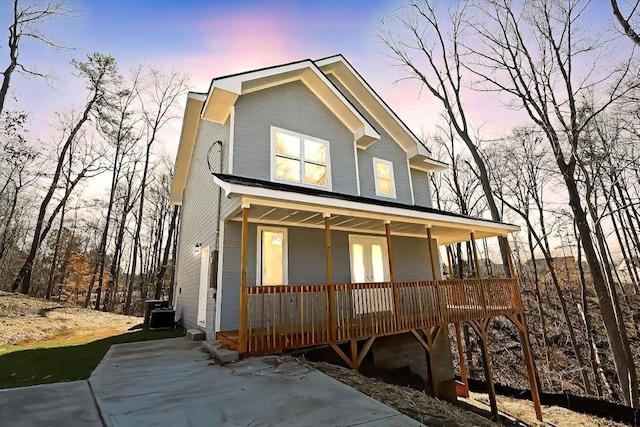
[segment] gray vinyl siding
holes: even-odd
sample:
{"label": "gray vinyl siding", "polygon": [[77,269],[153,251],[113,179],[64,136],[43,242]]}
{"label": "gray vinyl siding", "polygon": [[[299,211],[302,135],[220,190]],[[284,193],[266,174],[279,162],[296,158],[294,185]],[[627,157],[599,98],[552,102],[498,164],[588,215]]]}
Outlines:
{"label": "gray vinyl siding", "polygon": [[[295,285],[326,284],[324,234],[322,229],[287,227],[288,233],[288,269],[289,284]],[[223,283],[221,323],[221,330],[236,330],[238,326],[240,269],[241,223],[236,221],[226,221],[225,226]],[[431,280],[431,272],[427,242],[427,238],[415,238],[400,236],[392,236],[392,242],[397,281]],[[331,231],[332,243],[333,279],[335,283],[351,283],[350,263],[348,237],[350,233],[339,231]],[[251,222],[248,227],[247,284],[254,285],[256,281],[257,264],[256,260],[257,250],[257,224]]]}
{"label": "gray vinyl siding", "polygon": [[414,169],[410,169],[412,182],[413,186],[415,205],[420,206],[428,207],[432,207],[431,193],[430,188],[430,181],[427,173],[426,172]]}
{"label": "gray vinyl siding", "polygon": [[339,89],[345,96],[377,130],[381,137],[378,141],[365,150],[361,149],[357,150],[360,181],[361,196],[385,200],[390,200],[390,197],[376,196],[373,165],[373,157],[388,161],[393,163],[393,167],[396,191],[396,198],[391,200],[406,204],[413,204],[411,193],[411,183],[409,177],[409,170],[407,162],[407,154],[399,144],[392,139],[390,135],[386,133],[382,127],[358,102],[344,86],[331,74],[327,76]]}
{"label": "gray vinyl siding", "polygon": [[[197,327],[197,317],[200,277],[200,268],[201,256],[193,253],[194,244],[200,243],[203,248],[209,246],[211,253],[216,249],[217,231],[219,221],[217,217],[218,188],[207,165],[210,164],[214,172],[218,172],[220,165],[220,153],[222,156],[223,173],[228,169],[229,123],[222,125],[207,121],[200,121],[183,196],[181,215],[176,280],[175,302],[176,314],[186,327]],[[208,290],[206,330],[208,337],[212,336],[215,316],[215,296],[213,288]],[[219,145],[214,146],[209,154],[209,162],[207,162],[207,155],[213,143],[218,140],[222,141],[222,154]],[[237,203],[222,196],[223,206]]]}
{"label": "gray vinyl siding", "polygon": [[354,153],[354,135],[308,88],[304,83],[297,81],[240,96],[235,105],[235,121],[233,167],[233,175],[271,181],[271,136],[270,127],[274,126],[324,140],[329,142],[332,190],[340,193],[357,195],[357,182]]}

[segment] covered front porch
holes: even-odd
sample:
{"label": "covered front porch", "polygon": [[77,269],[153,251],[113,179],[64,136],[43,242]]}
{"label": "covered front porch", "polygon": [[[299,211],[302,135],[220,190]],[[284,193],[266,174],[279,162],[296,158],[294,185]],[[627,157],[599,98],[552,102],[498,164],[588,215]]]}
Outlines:
{"label": "covered front porch", "polygon": [[[228,197],[237,198],[240,207],[225,219],[240,226],[240,268],[238,329],[218,331],[217,338],[238,350],[240,354],[264,354],[329,344],[352,369],[357,369],[377,337],[410,332],[430,355],[434,339],[439,330],[455,324],[462,379],[458,393],[468,394],[460,325],[467,321],[480,338],[487,382],[493,387],[487,344],[491,319],[505,315],[519,330],[537,413],[541,415],[520,291],[511,260],[507,277],[482,277],[476,239],[503,237],[519,227],[456,215],[429,208],[418,208],[359,198],[333,197],[313,191],[306,194],[286,188],[264,188],[227,176],[216,176],[216,181],[226,192]],[[314,236],[323,238],[323,253],[313,259],[314,269],[324,263],[324,280],[273,285],[247,281],[250,224],[294,228],[316,229]],[[336,248],[336,231],[353,235],[377,235],[383,242],[385,268],[384,275],[354,271],[353,247],[350,242],[351,281],[335,280],[336,272],[335,263],[345,256],[344,238]],[[402,260],[393,252],[400,236],[423,241],[423,249],[417,256],[426,267],[424,276],[416,280],[402,280],[402,270],[396,270]],[[453,265],[448,245],[470,241],[473,249],[474,277],[453,280]],[[448,263],[441,262],[439,246],[444,247]],[[490,390],[491,406],[497,411],[494,393]],[[289,269],[307,269],[309,265],[289,265]],[[442,268],[449,269],[449,280],[443,280]]]}

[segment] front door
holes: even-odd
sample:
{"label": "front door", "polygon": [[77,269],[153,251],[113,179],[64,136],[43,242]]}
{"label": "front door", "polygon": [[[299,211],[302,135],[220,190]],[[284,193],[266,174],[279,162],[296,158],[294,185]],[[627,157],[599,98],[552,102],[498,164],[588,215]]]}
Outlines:
{"label": "front door", "polygon": [[[390,278],[389,267],[389,262],[386,238],[377,236],[349,235],[351,274],[352,283],[362,283],[389,282]],[[378,288],[371,289],[353,290],[353,303],[356,314],[368,313],[378,311],[387,311],[392,310],[392,293],[390,288]]]}

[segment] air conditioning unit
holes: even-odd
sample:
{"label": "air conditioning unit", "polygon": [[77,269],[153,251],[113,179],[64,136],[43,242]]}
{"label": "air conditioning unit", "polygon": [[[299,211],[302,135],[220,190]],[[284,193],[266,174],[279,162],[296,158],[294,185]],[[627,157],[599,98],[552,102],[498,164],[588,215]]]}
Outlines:
{"label": "air conditioning unit", "polygon": [[163,308],[159,308],[157,309],[153,309],[150,314],[149,327],[150,330],[165,329],[171,329],[175,327],[175,310],[171,309]]}

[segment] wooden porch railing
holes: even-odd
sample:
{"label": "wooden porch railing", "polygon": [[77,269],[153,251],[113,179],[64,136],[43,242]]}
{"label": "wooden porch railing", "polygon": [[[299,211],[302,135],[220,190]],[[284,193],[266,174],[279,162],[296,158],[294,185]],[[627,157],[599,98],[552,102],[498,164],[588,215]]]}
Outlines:
{"label": "wooden porch railing", "polygon": [[[242,297],[246,304],[246,321],[239,322],[246,325],[246,331],[238,331],[240,353],[265,353],[337,342],[395,334],[418,328],[423,328],[523,312],[517,279],[466,279],[460,280],[434,281],[305,285],[247,286]],[[333,313],[329,313],[330,298],[333,306]]]}

